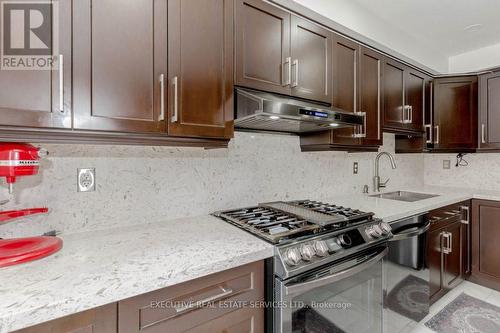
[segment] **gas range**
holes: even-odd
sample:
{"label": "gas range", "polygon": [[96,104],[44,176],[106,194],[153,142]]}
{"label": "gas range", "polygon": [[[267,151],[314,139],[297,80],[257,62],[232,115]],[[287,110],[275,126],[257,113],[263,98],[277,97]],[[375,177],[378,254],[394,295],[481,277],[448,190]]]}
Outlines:
{"label": "gas range", "polygon": [[274,269],[274,275],[284,279],[303,273],[349,256],[386,241],[392,236],[390,225],[378,219],[374,218],[373,213],[363,212],[359,210],[312,200],[298,200],[294,201],[262,203],[258,205],[244,208],[217,212],[214,215],[267,241],[275,244]]}

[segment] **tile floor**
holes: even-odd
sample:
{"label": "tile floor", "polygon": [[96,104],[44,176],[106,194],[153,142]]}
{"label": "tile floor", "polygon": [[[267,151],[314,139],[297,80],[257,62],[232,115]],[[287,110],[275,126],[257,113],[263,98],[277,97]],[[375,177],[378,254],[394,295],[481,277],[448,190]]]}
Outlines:
{"label": "tile floor", "polygon": [[492,304],[500,307],[500,292],[488,288],[466,281],[465,281],[445,295],[430,308],[430,312],[419,324],[410,324],[398,332],[401,333],[436,333],[425,326],[425,322],[426,322],[441,310],[456,297],[463,292],[469,295],[485,301]]}

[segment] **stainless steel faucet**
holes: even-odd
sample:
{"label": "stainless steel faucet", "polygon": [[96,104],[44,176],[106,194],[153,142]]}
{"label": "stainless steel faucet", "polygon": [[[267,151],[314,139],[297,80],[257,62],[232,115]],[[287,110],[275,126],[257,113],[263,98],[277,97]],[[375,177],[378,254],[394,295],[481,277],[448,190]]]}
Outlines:
{"label": "stainless steel faucet", "polygon": [[390,160],[392,169],[396,169],[396,164],[394,158],[390,153],[386,152],[381,152],[376,156],[375,163],[375,170],[373,179],[374,185],[374,191],[379,192],[381,188],[385,188],[390,179],[389,177],[386,182],[382,182],[380,181],[379,170],[379,161],[381,156],[386,155]]}

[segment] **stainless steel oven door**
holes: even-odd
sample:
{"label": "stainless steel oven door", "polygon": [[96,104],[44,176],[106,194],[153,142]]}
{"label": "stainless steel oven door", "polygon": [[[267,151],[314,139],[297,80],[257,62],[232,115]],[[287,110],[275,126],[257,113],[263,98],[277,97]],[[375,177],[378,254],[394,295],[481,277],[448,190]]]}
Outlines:
{"label": "stainless steel oven door", "polygon": [[275,284],[275,333],[302,333],[311,332],[380,333],[383,329],[383,260],[389,250],[385,245],[370,249],[356,256],[313,271],[304,273],[296,277],[283,281],[276,277]]}

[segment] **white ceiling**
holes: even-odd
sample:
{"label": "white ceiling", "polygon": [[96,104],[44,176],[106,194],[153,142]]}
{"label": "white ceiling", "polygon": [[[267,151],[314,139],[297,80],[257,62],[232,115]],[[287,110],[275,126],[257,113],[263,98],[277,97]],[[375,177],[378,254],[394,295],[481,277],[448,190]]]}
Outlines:
{"label": "white ceiling", "polygon": [[500,43],[500,0],[344,0],[348,1],[354,1],[389,24],[398,26],[403,31],[414,37],[427,42],[435,48],[440,49],[448,56],[452,56],[491,45]]}
{"label": "white ceiling", "polygon": [[[500,0],[293,0],[300,4],[311,9],[356,32],[403,55],[437,71],[443,73],[459,69],[464,71],[496,65],[500,65]],[[492,50],[482,48],[497,44]]]}

